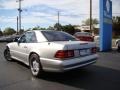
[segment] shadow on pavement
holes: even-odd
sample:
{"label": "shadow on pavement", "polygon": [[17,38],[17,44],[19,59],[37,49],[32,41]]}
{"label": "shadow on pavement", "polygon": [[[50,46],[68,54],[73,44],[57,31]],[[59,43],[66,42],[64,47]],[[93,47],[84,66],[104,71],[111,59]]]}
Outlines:
{"label": "shadow on pavement", "polygon": [[109,69],[111,68],[107,68],[99,66],[93,65],[94,66],[90,66],[86,68],[80,69],[75,70],[64,73],[45,73],[43,77],[41,78],[39,78],[45,80],[59,83],[67,85],[78,88],[85,90],[120,90],[120,71]]}
{"label": "shadow on pavement", "polygon": [[[48,82],[53,82],[58,83],[69,86],[74,87],[79,89],[88,90],[120,90],[120,71],[118,70],[117,70],[103,66],[97,65],[93,65],[80,69],[73,70],[63,73],[54,73],[46,72],[40,77],[42,78],[35,78],[35,81],[44,80]],[[26,68],[30,68],[29,67],[22,63],[15,60],[11,61],[14,63],[14,62],[18,64],[19,66],[19,64]],[[113,50],[112,52],[114,52]]]}

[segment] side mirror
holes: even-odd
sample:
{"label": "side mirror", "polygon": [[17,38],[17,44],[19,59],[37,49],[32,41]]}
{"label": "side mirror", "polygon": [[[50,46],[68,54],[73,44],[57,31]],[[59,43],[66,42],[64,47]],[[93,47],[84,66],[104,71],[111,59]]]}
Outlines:
{"label": "side mirror", "polygon": [[19,40],[18,39],[20,38],[16,38],[12,41],[14,42],[18,42]]}

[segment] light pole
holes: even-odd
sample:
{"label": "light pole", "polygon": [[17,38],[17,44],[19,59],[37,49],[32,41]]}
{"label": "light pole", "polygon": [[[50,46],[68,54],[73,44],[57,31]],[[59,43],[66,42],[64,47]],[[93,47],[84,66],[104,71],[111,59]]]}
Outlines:
{"label": "light pole", "polygon": [[92,34],[92,0],[90,0],[90,31]]}
{"label": "light pole", "polygon": [[17,36],[18,34],[18,15],[17,17]]}
{"label": "light pole", "polygon": [[59,29],[59,16],[60,14],[58,10],[58,28],[57,26],[59,32],[60,27]]}
{"label": "light pole", "polygon": [[22,1],[24,0],[20,0],[16,1],[19,3],[19,9],[18,7],[19,15],[19,33],[21,29],[21,11],[22,13],[21,5],[21,1]]}

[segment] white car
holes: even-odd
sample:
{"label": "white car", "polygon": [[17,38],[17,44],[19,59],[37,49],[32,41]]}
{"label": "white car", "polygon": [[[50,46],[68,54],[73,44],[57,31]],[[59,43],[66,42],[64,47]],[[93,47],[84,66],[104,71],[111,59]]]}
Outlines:
{"label": "white car", "polygon": [[51,31],[53,30],[45,31],[36,30],[34,31],[29,31],[25,33],[19,38],[17,42],[8,43],[4,52],[4,57],[5,55],[6,60],[10,61],[13,59],[19,60],[29,66],[33,75],[34,76],[38,77],[44,71],[58,72],[62,72],[77,68],[89,65],[95,63],[98,57],[98,56],[96,53],[96,47],[95,43],[91,42],[85,42],[79,41],[74,37],[73,36],[61,31]]}
{"label": "white car", "polygon": [[94,36],[94,42],[95,42],[98,49],[99,51],[100,45],[100,36]]}
{"label": "white car", "polygon": [[115,43],[117,48],[118,52],[120,52],[120,39],[117,39]]}

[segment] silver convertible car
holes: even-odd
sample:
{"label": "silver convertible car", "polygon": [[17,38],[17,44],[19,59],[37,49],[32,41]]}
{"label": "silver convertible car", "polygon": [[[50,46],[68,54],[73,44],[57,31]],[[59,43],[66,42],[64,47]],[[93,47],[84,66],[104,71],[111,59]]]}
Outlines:
{"label": "silver convertible car", "polygon": [[96,53],[96,47],[95,43],[91,42],[87,42],[79,41],[73,36],[67,33],[60,31],[54,31],[50,30],[46,31],[38,30],[34,30],[36,31],[30,31],[26,32],[15,42],[10,43],[6,45],[6,48],[4,52],[4,57],[5,55],[6,60],[10,61],[13,59],[18,60],[24,63],[29,66],[30,66],[30,69],[33,75],[33,76],[37,77],[41,75],[43,71],[60,72],[62,72],[77,68],[78,68],[89,65],[95,63],[98,57],[98,56]]}

